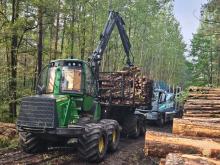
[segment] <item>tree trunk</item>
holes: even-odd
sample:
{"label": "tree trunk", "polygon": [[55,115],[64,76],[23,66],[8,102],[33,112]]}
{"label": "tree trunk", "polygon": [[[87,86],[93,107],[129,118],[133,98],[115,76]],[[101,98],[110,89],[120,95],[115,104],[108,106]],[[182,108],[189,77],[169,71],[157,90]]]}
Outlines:
{"label": "tree trunk", "polygon": [[86,14],[85,7],[84,5],[82,11],[83,9],[83,20],[82,35],[82,39],[81,54],[81,60],[84,60],[85,56],[85,48],[86,44],[85,46],[86,38],[86,34],[85,36],[86,32],[86,22],[85,18],[86,20],[85,16]]}
{"label": "tree trunk", "polygon": [[58,0],[58,3],[59,7],[58,5],[59,11],[57,12],[56,27],[56,32],[55,36],[56,34],[55,39],[55,44],[54,49],[55,47],[54,53],[54,57],[56,60],[58,52],[57,50],[58,50],[57,46],[58,47],[59,33],[59,29],[60,15],[60,0]]}
{"label": "tree trunk", "polygon": [[48,35],[50,35],[49,40],[50,40],[49,47],[49,63],[52,59],[52,55],[53,49],[52,50],[53,36],[53,22],[51,26],[50,24],[49,30],[50,34]]}
{"label": "tree trunk", "polygon": [[71,29],[72,27],[71,32],[71,43],[70,48],[71,46],[71,53],[70,51],[71,57],[73,55],[74,41],[74,30],[75,16],[75,1],[72,1],[72,8],[71,23]]}
{"label": "tree trunk", "polygon": [[194,121],[192,118],[192,120],[180,119],[174,119],[173,124],[173,133],[185,136],[192,136],[201,137],[216,138],[220,138],[220,125],[215,123],[209,122]]}
{"label": "tree trunk", "polygon": [[[16,98],[17,80],[16,82],[17,74],[17,45],[18,39],[17,32],[16,28],[14,28],[12,33],[11,44],[11,79],[9,85],[9,91],[11,99],[10,103],[9,104],[10,113],[10,117],[16,117]],[[19,10],[19,1],[17,0],[13,0],[12,3],[12,18],[11,20],[12,26],[14,25],[19,16],[18,14]]]}
{"label": "tree trunk", "polygon": [[61,46],[61,57],[63,55],[63,51],[65,39],[66,25],[66,16],[64,16],[63,20],[64,18],[63,29],[62,35]]}
{"label": "tree trunk", "polygon": [[176,153],[176,152],[180,153],[191,154],[201,154],[201,155],[213,158],[219,158],[220,150],[220,145],[219,140],[214,141],[213,139],[204,138],[198,137],[188,137],[166,133],[155,132],[151,131],[147,131],[146,133],[145,140],[145,147],[144,149],[145,155],[160,157],[166,157],[167,154],[172,152]]}
{"label": "tree trunk", "polygon": [[42,67],[42,61],[43,45],[43,15],[42,6],[39,6],[38,9],[38,55],[37,60],[38,58],[37,62],[38,60],[37,65],[38,63],[37,67],[38,65],[38,75],[39,77]]}

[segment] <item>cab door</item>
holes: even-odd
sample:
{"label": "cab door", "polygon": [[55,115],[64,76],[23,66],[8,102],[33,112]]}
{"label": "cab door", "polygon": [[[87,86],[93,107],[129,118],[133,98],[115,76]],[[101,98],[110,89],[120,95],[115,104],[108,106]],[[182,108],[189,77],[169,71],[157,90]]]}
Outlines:
{"label": "cab door", "polygon": [[97,121],[100,120],[101,116],[101,107],[99,102],[95,99],[97,94],[96,83],[93,72],[92,71],[90,67],[86,64],[85,65],[85,75],[84,96],[83,107],[84,111],[88,111],[93,117],[93,119]]}
{"label": "cab door", "polygon": [[84,86],[84,101],[83,108],[85,111],[89,111],[90,110],[93,108],[94,101],[96,89],[95,88],[95,83],[93,75],[91,69],[88,65],[89,64],[85,64],[84,66],[85,70],[84,77],[85,77]]}
{"label": "cab door", "polygon": [[159,92],[159,96],[158,100],[159,98],[158,102],[159,106],[159,110],[160,112],[164,112],[165,111],[167,107],[166,104],[166,94],[163,92]]}

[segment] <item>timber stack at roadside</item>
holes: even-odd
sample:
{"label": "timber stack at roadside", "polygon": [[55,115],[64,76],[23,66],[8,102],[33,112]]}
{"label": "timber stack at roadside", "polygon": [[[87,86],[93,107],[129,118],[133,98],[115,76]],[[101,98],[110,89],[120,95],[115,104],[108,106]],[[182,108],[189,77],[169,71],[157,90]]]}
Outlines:
{"label": "timber stack at roadside", "polygon": [[196,87],[189,87],[189,94],[184,106],[184,114],[182,119],[174,118],[173,124],[173,128],[172,133],[162,133],[151,131],[147,131],[145,137],[145,155],[153,156],[161,158],[160,165],[195,164],[220,165],[220,88]]}

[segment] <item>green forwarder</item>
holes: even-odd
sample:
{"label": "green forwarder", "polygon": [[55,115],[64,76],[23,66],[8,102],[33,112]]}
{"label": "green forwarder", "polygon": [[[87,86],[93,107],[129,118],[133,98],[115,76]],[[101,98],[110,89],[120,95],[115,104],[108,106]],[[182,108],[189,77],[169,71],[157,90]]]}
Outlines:
{"label": "green forwarder", "polygon": [[[102,161],[106,154],[107,150],[112,151],[117,150],[120,137],[120,126],[126,136],[138,137],[140,133],[145,131],[145,127],[142,118],[134,114],[135,108],[140,105],[134,101],[133,94],[130,98],[133,102],[125,105],[112,104],[111,100],[115,97],[110,95],[106,101],[103,95],[104,91],[99,87],[102,85],[100,77],[99,68],[101,60],[114,26],[117,25],[125,51],[127,59],[128,71],[133,68],[130,59],[129,52],[131,46],[124,28],[124,22],[118,13],[111,11],[97,48],[92,54],[88,63],[84,61],[76,59],[63,59],[51,61],[42,71],[37,84],[37,95],[33,96],[23,97],[21,104],[21,108],[17,122],[17,127],[20,139],[20,143],[24,151],[30,153],[34,153],[42,151],[47,148],[49,143],[66,144],[73,138],[77,140],[77,147],[79,155],[82,159],[92,162],[98,162]],[[121,94],[124,98],[125,78],[121,75]],[[129,74],[133,79],[128,81],[131,88],[135,86],[134,75]],[[110,73],[109,76],[114,74]]]}

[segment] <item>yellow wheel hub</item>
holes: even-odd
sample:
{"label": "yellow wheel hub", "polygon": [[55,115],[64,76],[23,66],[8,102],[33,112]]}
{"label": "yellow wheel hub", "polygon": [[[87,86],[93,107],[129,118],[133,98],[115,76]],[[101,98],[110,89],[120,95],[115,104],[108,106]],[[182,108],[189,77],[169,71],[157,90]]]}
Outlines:
{"label": "yellow wheel hub", "polygon": [[105,146],[104,142],[104,138],[102,137],[100,137],[99,140],[99,153],[103,153]]}
{"label": "yellow wheel hub", "polygon": [[116,141],[117,133],[115,129],[112,134],[112,142],[115,143]]}

